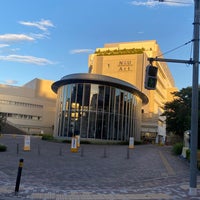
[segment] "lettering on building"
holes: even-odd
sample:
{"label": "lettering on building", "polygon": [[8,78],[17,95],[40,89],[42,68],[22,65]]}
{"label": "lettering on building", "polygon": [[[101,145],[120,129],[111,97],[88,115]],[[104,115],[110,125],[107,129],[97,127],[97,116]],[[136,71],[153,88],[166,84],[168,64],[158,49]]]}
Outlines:
{"label": "lettering on building", "polygon": [[120,71],[131,71],[131,66],[133,65],[131,60],[120,60],[118,64],[119,70]]}

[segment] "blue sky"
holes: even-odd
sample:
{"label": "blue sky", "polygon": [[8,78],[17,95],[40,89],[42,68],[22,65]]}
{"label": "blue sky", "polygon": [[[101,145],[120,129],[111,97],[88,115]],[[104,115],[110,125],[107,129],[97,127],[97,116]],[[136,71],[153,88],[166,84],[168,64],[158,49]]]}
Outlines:
{"label": "blue sky", "polygon": [[[31,0],[1,0],[0,13],[0,65],[1,69],[0,76],[0,83],[20,86],[35,78],[46,79],[56,81],[68,74],[75,73],[83,73],[88,71],[88,56],[95,51],[96,48],[101,47],[106,43],[139,41],[142,40],[157,40],[165,58],[169,58],[189,60],[193,56],[192,47],[192,43],[185,45],[184,44],[192,40],[193,34],[193,27],[194,9],[193,0],[168,0],[161,2],[154,0],[54,0],[43,0],[39,1]],[[192,66],[184,64],[167,63],[175,80],[176,86],[180,89],[192,85]]]}

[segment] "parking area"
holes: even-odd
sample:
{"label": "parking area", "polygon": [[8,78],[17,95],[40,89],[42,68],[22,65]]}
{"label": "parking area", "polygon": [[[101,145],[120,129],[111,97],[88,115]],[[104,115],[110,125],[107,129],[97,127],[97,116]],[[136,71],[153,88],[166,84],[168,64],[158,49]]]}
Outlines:
{"label": "parking area", "polygon": [[[19,136],[5,135],[0,138],[0,143],[6,144],[8,148],[6,152],[0,152],[0,199],[4,199],[8,198],[13,199],[102,199],[189,199],[188,193],[189,189],[189,163],[185,160],[179,157],[172,155],[170,146],[144,145],[139,145],[132,149],[128,149],[128,146],[122,145],[96,145],[82,144],[77,153],[70,152],[70,144],[44,141],[39,137],[31,137],[30,151],[24,151],[24,136]],[[19,159],[24,158],[20,187],[18,195],[14,195]]]}

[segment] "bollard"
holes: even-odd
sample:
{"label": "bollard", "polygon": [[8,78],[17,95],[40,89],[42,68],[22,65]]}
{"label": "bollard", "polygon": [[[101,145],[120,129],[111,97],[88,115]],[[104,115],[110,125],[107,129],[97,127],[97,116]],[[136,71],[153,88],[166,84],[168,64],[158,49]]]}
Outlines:
{"label": "bollard", "polygon": [[105,148],[104,146],[104,153],[103,157],[106,158],[107,156],[106,146]]}
{"label": "bollard", "polygon": [[17,156],[19,153],[19,144],[17,142],[17,147],[16,152],[17,150]]}
{"label": "bollard", "polygon": [[24,140],[24,151],[30,151],[30,142],[31,138],[30,135],[25,135]]}
{"label": "bollard", "polygon": [[84,155],[84,147],[82,145],[81,150],[81,157],[85,156]]}
{"label": "bollard", "polygon": [[129,147],[128,149],[127,147],[127,159],[131,158],[130,157]]}
{"label": "bollard", "polygon": [[62,156],[62,147],[60,147],[59,150],[59,156]]}
{"label": "bollard", "polygon": [[78,148],[77,144],[79,144],[77,142],[77,138],[76,137],[72,137],[71,140],[71,152],[78,152]]}
{"label": "bollard", "polygon": [[41,154],[40,149],[40,145],[38,143],[38,155],[40,155]]}
{"label": "bollard", "polygon": [[19,163],[18,172],[16,182],[15,191],[15,195],[19,192],[19,188],[21,177],[22,170],[23,166],[23,161],[25,160],[21,159],[20,158]]}
{"label": "bollard", "polygon": [[129,140],[129,147],[130,149],[134,149],[134,137],[130,137]]}

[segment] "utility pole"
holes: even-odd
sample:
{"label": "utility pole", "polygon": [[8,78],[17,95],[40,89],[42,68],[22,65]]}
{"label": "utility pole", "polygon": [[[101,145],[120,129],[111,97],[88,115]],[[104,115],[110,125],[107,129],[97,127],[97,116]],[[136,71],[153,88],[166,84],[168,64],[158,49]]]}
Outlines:
{"label": "utility pole", "polygon": [[192,102],[191,123],[191,130],[190,157],[190,186],[189,193],[192,197],[197,195],[197,154],[198,134],[198,90],[199,70],[199,26],[200,6],[200,0],[194,0],[194,20],[193,41],[193,72],[192,93]]}
{"label": "utility pole", "polygon": [[[194,21],[193,26],[194,24],[193,35],[193,60],[180,60],[174,59],[154,58],[148,58],[151,64],[154,61],[165,62],[184,63],[191,64],[193,65],[192,92],[192,99],[191,120],[191,130],[190,151],[190,182],[189,195],[194,196],[198,195],[197,194],[197,163],[198,133],[198,100],[199,70],[199,34],[200,18],[199,20],[200,14],[200,0],[194,0]],[[159,2],[164,2],[164,0],[159,0]]]}

